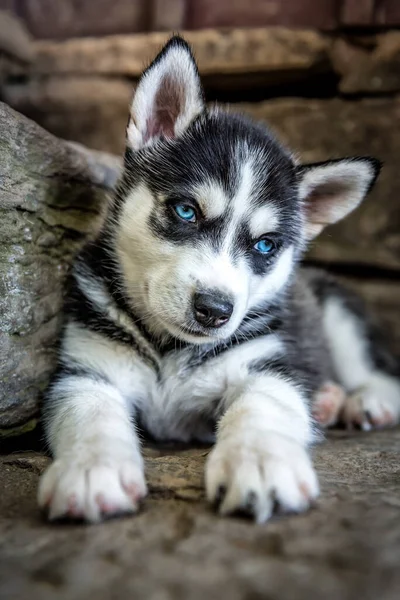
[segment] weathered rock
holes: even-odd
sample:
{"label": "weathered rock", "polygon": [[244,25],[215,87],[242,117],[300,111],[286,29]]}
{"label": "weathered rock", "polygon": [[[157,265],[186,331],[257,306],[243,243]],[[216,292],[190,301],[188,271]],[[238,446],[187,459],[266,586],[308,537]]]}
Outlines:
{"label": "weathered rock", "polygon": [[400,88],[400,31],[390,31],[374,38],[370,46],[365,46],[358,40],[353,40],[338,39],[333,43],[331,57],[334,69],[341,77],[339,84],[340,91],[347,94],[399,92]]}
{"label": "weathered rock", "polygon": [[[286,71],[289,75],[291,71],[327,70],[330,39],[312,30],[293,30],[278,27],[274,28],[253,29],[207,30],[182,32],[186,40],[193,45],[201,75],[215,75],[277,71]],[[139,77],[144,67],[157,53],[170,36],[169,32],[131,35],[119,35],[97,38],[70,39],[64,42],[40,41],[35,42],[36,59],[29,69],[17,70],[21,74],[31,75],[88,74],[117,75]]]}
{"label": "weathered rock", "polygon": [[118,172],[114,157],[91,152],[58,140],[5,105],[0,104],[0,336],[0,430],[24,423],[36,415],[39,392],[47,382],[49,373],[53,366],[53,349],[60,323],[60,309],[64,278],[69,265],[83,242],[98,226],[107,201],[107,192],[114,184]]}
{"label": "weathered rock", "polygon": [[95,599],[100,600],[134,598],[141,600],[260,600],[266,598],[273,600],[352,600],[357,597],[366,600],[397,600],[400,587],[398,560],[400,552],[400,434],[398,430],[353,434],[339,432],[315,450],[315,464],[320,477],[322,493],[316,507],[305,515],[276,518],[262,527],[238,518],[218,518],[206,504],[203,489],[203,473],[206,450],[149,449],[145,452],[149,492],[142,511],[136,516],[89,527],[48,524],[41,520],[36,504],[36,489],[39,475],[49,460],[33,453],[4,456],[0,462],[1,493],[0,498],[0,596],[4,598],[42,600]]}

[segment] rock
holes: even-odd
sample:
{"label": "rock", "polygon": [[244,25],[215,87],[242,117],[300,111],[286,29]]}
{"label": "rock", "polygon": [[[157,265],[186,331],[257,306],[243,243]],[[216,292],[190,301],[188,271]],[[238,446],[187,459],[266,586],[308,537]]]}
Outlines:
{"label": "rock", "polygon": [[[326,70],[329,65],[328,54],[330,43],[328,38],[312,30],[292,30],[279,27],[273,28],[187,31],[182,34],[193,47],[201,75],[217,75],[277,71],[284,71],[288,74],[298,71],[304,72]],[[139,77],[144,67],[158,52],[170,36],[170,33],[150,33],[133,35],[118,35],[96,38],[71,39],[63,42],[45,41],[37,41],[35,45],[36,59],[29,69],[15,71],[21,74],[35,76],[68,74],[73,75],[83,74]]]}
{"label": "rock", "polygon": [[147,448],[145,452],[149,494],[139,515],[92,526],[48,524],[41,519],[36,506],[37,479],[49,460],[38,453],[14,454],[0,458],[2,490],[0,497],[0,597],[37,600],[93,598],[100,600],[132,598],[151,600],[222,600],[278,599],[283,600],[330,600],[358,598],[365,600],[397,600],[400,581],[398,558],[400,551],[400,429],[372,433],[337,432],[330,435],[327,442],[315,448],[315,463],[320,478],[322,493],[316,507],[305,514],[276,518],[262,526],[237,518],[220,518],[206,505],[203,487],[203,474],[206,449]]}
{"label": "rock", "polygon": [[331,55],[333,67],[340,76],[339,88],[342,93],[347,94],[374,93],[383,93],[398,92],[400,88],[400,31],[389,31],[374,38],[369,46],[362,45],[356,38],[355,41],[343,39],[335,40],[332,47]]}
{"label": "rock", "polygon": [[47,383],[49,374],[54,364],[54,345],[60,328],[60,311],[65,275],[74,256],[86,238],[94,232],[101,222],[102,214],[107,202],[107,191],[114,186],[118,173],[115,158],[81,149],[78,145],[71,145],[57,139],[3,104],[0,104],[0,226],[0,378],[0,429],[5,433],[12,427],[24,425],[36,416],[40,392]]}

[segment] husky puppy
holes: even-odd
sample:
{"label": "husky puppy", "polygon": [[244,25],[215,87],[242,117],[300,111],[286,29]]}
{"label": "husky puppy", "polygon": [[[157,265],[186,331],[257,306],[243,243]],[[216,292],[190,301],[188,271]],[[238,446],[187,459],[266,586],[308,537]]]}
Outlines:
{"label": "husky puppy", "polygon": [[360,203],[376,180],[380,162],[371,158],[349,158],[311,165],[298,165],[265,126],[217,108],[206,109],[197,67],[187,43],[174,36],[142,76],[132,102],[122,178],[100,234],[77,256],[65,309],[65,325],[60,346],[59,365],[45,399],[44,419],[48,442],[55,459],[40,481],[39,502],[51,519],[67,517],[94,522],[116,514],[135,511],[146,492],[143,462],[140,451],[139,428],[158,440],[217,441],[207,460],[205,478],[207,497],[223,515],[245,510],[258,522],[266,522],[277,505],[283,511],[305,511],[318,495],[318,482],[308,451],[318,432],[317,423],[330,424],[339,420],[368,427],[397,423],[400,416],[400,387],[393,364],[383,349],[372,345],[370,327],[351,298],[321,272],[299,269],[299,261],[307,243],[327,225],[344,217]]}

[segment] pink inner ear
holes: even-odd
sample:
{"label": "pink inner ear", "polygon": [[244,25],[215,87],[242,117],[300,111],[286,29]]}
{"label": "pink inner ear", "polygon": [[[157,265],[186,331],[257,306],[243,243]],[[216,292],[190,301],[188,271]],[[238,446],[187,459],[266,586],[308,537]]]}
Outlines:
{"label": "pink inner ear", "polygon": [[310,193],[306,199],[306,214],[309,221],[322,224],[329,224],[335,220],[335,214],[341,211],[341,208],[347,209],[346,194],[348,187],[347,182],[337,181],[332,181],[321,184],[314,190]]}
{"label": "pink inner ear", "polygon": [[145,142],[154,137],[159,137],[173,138],[175,135],[175,124],[182,110],[184,102],[184,89],[180,82],[169,75],[165,75],[161,81],[159,88],[155,94],[153,110],[151,116],[147,119],[146,128]]}

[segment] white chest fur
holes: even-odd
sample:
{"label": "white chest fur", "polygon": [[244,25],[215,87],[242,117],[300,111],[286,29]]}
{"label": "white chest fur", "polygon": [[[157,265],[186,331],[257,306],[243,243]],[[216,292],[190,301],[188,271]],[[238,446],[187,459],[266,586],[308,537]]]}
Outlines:
{"label": "white chest fur", "polygon": [[184,441],[195,439],[202,441],[212,441],[214,437],[214,420],[225,401],[240,394],[249,376],[249,368],[256,359],[274,357],[282,351],[282,344],[276,335],[268,335],[249,341],[244,344],[229,349],[217,356],[208,358],[204,363],[197,366],[191,366],[192,353],[187,350],[169,353],[161,362],[161,374],[159,378],[152,377],[146,394],[138,407],[141,422],[152,435],[159,439],[174,439]]}
{"label": "white chest fur", "polygon": [[282,353],[283,345],[278,336],[273,334],[259,337],[228,349],[217,356],[212,356],[202,363],[193,365],[193,352],[189,349],[173,351],[158,359],[159,369],[158,377],[154,369],[141,359],[134,349],[93,332],[69,323],[64,340],[64,355],[94,371],[102,374],[117,388],[139,420],[152,436],[158,439],[172,439],[186,441],[193,439],[209,442],[213,437],[213,421],[224,405],[242,393],[247,384],[252,363],[257,360],[273,358]]}

